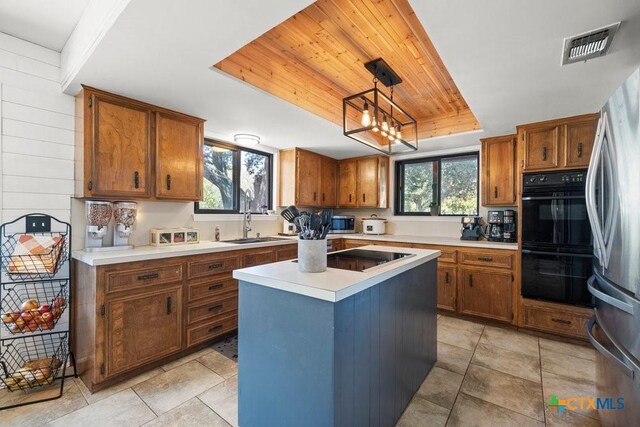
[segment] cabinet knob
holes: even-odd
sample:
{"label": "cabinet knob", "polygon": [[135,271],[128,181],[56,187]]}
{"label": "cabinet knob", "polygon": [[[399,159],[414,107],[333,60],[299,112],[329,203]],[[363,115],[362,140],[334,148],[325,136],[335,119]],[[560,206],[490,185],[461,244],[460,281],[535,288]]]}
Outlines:
{"label": "cabinet knob", "polygon": [[169,190],[171,189],[171,175],[169,174],[167,174],[166,179],[166,189]]}
{"label": "cabinet knob", "polygon": [[140,172],[136,171],[134,173],[134,188],[138,189],[139,187],[139,173]]}
{"label": "cabinet knob", "polygon": [[93,190],[92,189],[92,181],[89,181],[87,185],[89,191]]}

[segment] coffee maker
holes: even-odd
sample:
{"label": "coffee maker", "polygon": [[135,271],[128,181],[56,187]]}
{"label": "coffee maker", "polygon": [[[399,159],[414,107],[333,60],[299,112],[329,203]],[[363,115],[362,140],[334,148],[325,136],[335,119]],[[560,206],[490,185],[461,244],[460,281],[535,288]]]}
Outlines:
{"label": "coffee maker", "polygon": [[500,242],[516,242],[516,231],[517,227],[516,218],[516,210],[505,210],[503,211],[488,211],[488,225],[487,238],[489,241]]}
{"label": "coffee maker", "polygon": [[471,216],[467,217],[462,217],[461,224],[462,222],[461,235],[461,240],[479,240],[482,234],[482,226],[481,224],[482,218],[478,216]]}
{"label": "coffee maker", "polygon": [[505,210],[503,213],[503,242],[513,243],[517,242],[517,227],[516,210]]}

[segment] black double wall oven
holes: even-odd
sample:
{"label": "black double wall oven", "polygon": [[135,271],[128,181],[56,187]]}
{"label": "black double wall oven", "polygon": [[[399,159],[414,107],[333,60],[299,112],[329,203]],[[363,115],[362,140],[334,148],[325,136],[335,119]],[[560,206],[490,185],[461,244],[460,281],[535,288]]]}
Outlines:
{"label": "black double wall oven", "polygon": [[592,235],[586,207],[585,190],[586,170],[538,173],[528,173],[523,175],[522,207],[522,281],[521,292],[523,297],[587,307],[593,306],[593,299],[587,288],[586,284],[592,270]]}

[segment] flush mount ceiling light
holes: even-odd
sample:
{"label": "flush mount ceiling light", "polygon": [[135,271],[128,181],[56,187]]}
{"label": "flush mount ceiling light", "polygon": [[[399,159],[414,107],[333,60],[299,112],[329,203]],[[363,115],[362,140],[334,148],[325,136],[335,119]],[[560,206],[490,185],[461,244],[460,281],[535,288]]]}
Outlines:
{"label": "flush mount ceiling light", "polygon": [[260,144],[260,137],[256,135],[248,134],[235,134],[234,137],[234,141],[237,143],[245,145],[255,145]]}
{"label": "flush mount ceiling light", "polygon": [[611,45],[614,36],[620,26],[619,22],[613,24],[574,36],[565,38],[563,45],[563,53],[561,65],[565,65],[577,62],[582,62],[597,57],[604,56],[608,51]]}
{"label": "flush mount ceiling light", "polygon": [[[364,65],[373,75],[374,88],[350,96],[343,99],[343,134],[357,141],[388,155],[400,154],[417,150],[418,138],[416,120],[397,104],[393,100],[394,85],[401,84],[402,80],[383,59],[379,58]],[[378,81],[390,88],[390,97],[377,88]]]}

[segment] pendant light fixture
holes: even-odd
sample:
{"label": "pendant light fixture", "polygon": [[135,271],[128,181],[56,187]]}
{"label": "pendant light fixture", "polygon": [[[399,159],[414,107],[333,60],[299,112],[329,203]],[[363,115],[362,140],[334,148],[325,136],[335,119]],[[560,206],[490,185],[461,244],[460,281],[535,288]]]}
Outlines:
{"label": "pendant light fixture", "polygon": [[[350,96],[343,99],[343,134],[353,139],[388,155],[400,154],[417,150],[417,121],[394,101],[394,86],[401,83],[402,79],[395,73],[383,59],[380,58],[366,63],[365,66],[373,75],[374,88]],[[391,90],[389,97],[378,88],[379,81]]]}

